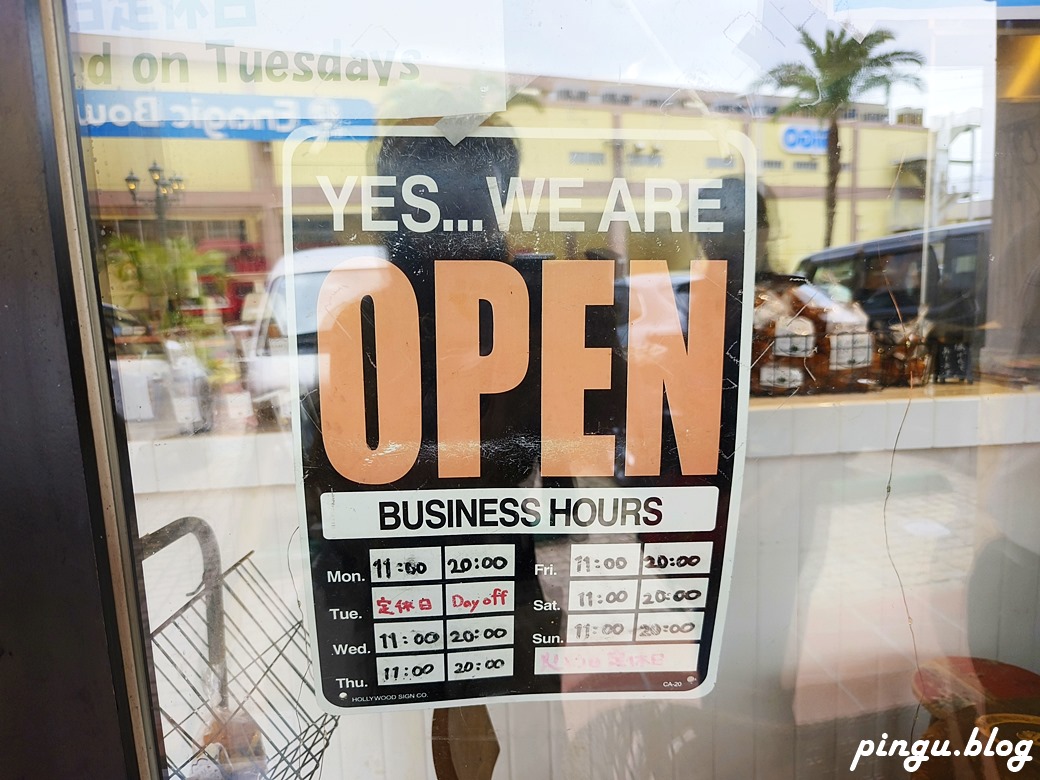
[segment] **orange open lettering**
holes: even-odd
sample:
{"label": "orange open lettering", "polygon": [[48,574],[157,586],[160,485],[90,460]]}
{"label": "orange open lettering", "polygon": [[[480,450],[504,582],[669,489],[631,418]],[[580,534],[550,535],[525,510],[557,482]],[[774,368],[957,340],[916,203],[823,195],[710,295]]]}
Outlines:
{"label": "orange open lettering", "polygon": [[[440,477],[476,477],[480,475],[480,395],[507,392],[522,382],[528,368],[529,352],[529,295],[523,278],[513,267],[499,261],[462,261],[439,261],[435,265],[437,326],[436,330],[437,370],[438,470]],[[479,305],[482,300],[490,303],[493,324],[491,352],[480,355]]]}
{"label": "orange open lettering", "polygon": [[[420,452],[422,422],[418,311],[414,291],[406,275],[386,260],[372,260],[359,267],[354,260],[330,273],[319,294],[319,386],[324,444],[333,467],[347,479],[363,484],[388,484],[408,474]],[[682,474],[714,474],[717,468],[720,433],[727,269],[725,261],[697,261],[691,264],[688,321],[682,323],[670,272],[663,261],[632,261],[630,282],[625,413],[625,475],[658,476],[661,470],[665,399],[668,405]],[[436,364],[438,475],[451,478],[479,477],[481,457],[481,396],[508,392],[524,381],[530,362],[529,292],[521,274],[506,262],[476,260],[435,262]],[[584,430],[586,391],[611,389],[611,349],[586,346],[587,307],[614,304],[614,272],[612,263],[573,260],[542,263],[541,472],[547,476],[611,476],[614,472],[615,436],[590,434]],[[366,432],[366,405],[374,401],[365,386],[364,365],[374,359],[378,442],[371,447]],[[365,356],[362,344],[362,301],[373,301],[376,354]],[[481,301],[491,306],[490,350],[481,355]]]}
{"label": "orange open lettering", "polygon": [[[414,292],[405,273],[387,261],[374,258],[363,263],[353,260],[334,269],[323,283],[318,299],[318,369],[321,406],[321,428],[326,452],[334,468],[346,478],[361,484],[387,484],[404,476],[412,468],[421,446],[421,387],[418,312]],[[362,301],[370,298],[374,312],[378,442],[374,448],[369,447],[366,430],[366,393],[363,366],[366,359],[362,345]]]}

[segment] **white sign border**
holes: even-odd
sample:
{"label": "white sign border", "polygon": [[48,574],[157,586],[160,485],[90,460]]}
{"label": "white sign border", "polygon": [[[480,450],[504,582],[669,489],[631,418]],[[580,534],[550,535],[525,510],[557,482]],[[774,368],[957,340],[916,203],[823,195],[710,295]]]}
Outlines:
{"label": "white sign border", "polygon": [[[302,432],[299,402],[291,403],[294,474],[301,545],[305,564],[303,601],[317,704],[326,713],[336,715],[364,712],[374,713],[498,703],[581,700],[697,700],[712,692],[717,678],[721,642],[728,607],[745,462],[751,362],[751,347],[757,238],[757,151],[748,135],[729,130],[720,136],[707,130],[584,129],[562,128],[481,127],[468,134],[472,137],[504,137],[518,139],[581,139],[611,141],[644,141],[651,133],[657,141],[717,142],[722,148],[734,148],[744,160],[745,193],[744,258],[743,264],[741,330],[738,384],[744,390],[739,394],[729,506],[713,639],[706,675],[698,686],[688,691],[573,692],[545,694],[524,694],[357,707],[338,707],[327,701],[323,691],[311,579],[311,562],[302,454]],[[435,126],[399,126],[351,127],[304,126],[293,131],[282,146],[283,237],[288,321],[289,325],[290,385],[292,399],[300,399],[296,321],[296,300],[292,225],[294,184],[292,163],[296,150],[307,141],[326,138],[406,136],[415,137],[444,137]]]}

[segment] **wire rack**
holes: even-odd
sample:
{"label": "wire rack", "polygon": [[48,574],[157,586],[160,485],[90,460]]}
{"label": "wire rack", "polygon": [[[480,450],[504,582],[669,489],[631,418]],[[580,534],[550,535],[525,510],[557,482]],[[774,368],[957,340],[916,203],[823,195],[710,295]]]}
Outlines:
{"label": "wire rack", "polygon": [[145,557],[192,532],[203,547],[204,571],[202,588],[151,634],[156,690],[169,778],[223,777],[229,780],[308,778],[316,775],[338,719],[319,710],[310,677],[308,639],[300,617],[293,612],[256,565],[251,553],[221,572],[213,533],[199,518],[184,518],[141,540]]}

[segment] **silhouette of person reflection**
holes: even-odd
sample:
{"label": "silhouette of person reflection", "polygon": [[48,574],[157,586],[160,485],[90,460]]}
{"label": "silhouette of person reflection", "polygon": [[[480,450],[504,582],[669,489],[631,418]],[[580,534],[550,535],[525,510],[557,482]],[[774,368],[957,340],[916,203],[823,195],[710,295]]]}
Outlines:
{"label": "silhouette of person reflection", "polygon": [[[505,235],[498,227],[487,182],[490,177],[502,192],[519,169],[519,153],[511,138],[468,138],[454,146],[442,137],[390,136],[381,141],[375,171],[381,177],[392,177],[396,184],[380,187],[378,197],[394,204],[377,209],[375,219],[397,225],[398,229],[382,234],[389,261],[404,273],[412,287],[418,309],[420,372],[422,380],[422,443],[413,467],[402,477],[379,489],[490,487],[515,487],[532,478],[538,457],[538,418],[537,369],[539,286],[536,265],[516,266],[528,283],[530,303],[531,362],[524,380],[511,391],[481,397],[481,475],[475,478],[443,477],[438,471],[436,371],[437,300],[435,262],[477,260],[511,263]],[[366,427],[371,445],[378,422],[374,367],[378,361],[371,334],[376,328],[373,307],[362,304],[361,316],[366,365],[365,400]],[[479,321],[480,352],[483,357],[493,349],[494,314],[489,306],[481,306]],[[303,414],[304,423],[320,420],[320,399],[312,395],[308,400],[313,414]],[[413,204],[419,199],[437,204],[436,224],[430,224],[431,213]],[[315,466],[328,464],[318,435],[314,448]],[[354,485],[352,489],[373,489],[373,485]]]}
{"label": "silhouette of person reflection", "polygon": [[[376,175],[386,178],[377,195],[385,205],[377,209],[374,218],[397,228],[382,235],[390,263],[405,274],[414,294],[418,318],[421,436],[416,459],[404,475],[388,484],[359,484],[343,478],[330,463],[318,424],[312,451],[305,455],[313,538],[320,538],[319,498],[327,491],[457,491],[451,499],[469,503],[468,488],[511,488],[547,485],[538,477],[541,290],[539,258],[511,258],[506,236],[499,228],[491,198],[504,198],[511,177],[519,175],[519,149],[509,137],[468,137],[456,145],[439,136],[390,134],[381,141],[376,159]],[[438,405],[448,403],[438,379],[438,317],[454,317],[453,327],[469,327],[466,313],[456,310],[444,290],[438,301],[439,262],[461,261],[462,287],[467,286],[465,262],[506,263],[520,273],[528,290],[528,366],[521,382],[508,391],[481,394],[479,404],[479,471],[477,476],[446,476],[441,461],[451,453],[439,436]],[[558,633],[560,613],[535,612],[534,605],[544,597],[535,572],[535,543],[531,534],[511,534],[508,526],[497,534],[466,535],[463,529],[416,530],[406,543],[422,540],[427,544],[511,544],[515,551],[513,667],[521,679],[528,679],[534,665],[532,633]],[[370,446],[379,441],[378,368],[380,359],[374,335],[378,317],[374,306],[361,302],[361,323],[365,410],[365,426]],[[480,300],[477,322],[480,356],[489,356],[505,338],[509,322],[486,301]],[[313,553],[315,573],[337,565],[367,566],[367,548],[322,542]],[[515,684],[511,677],[451,682],[460,698],[478,697],[507,691]],[[538,675],[536,693],[550,693],[560,690],[557,675]],[[311,395],[303,420],[321,421],[320,399]],[[458,442],[461,447],[472,448],[474,441]],[[378,327],[395,326],[383,319]]]}
{"label": "silhouette of person reflection", "polygon": [[[512,138],[469,137],[454,145],[439,137],[389,136],[382,141],[377,160],[377,175],[395,178],[396,184],[386,189],[395,204],[380,211],[379,219],[395,221],[401,228],[384,236],[390,261],[407,275],[413,286],[418,304],[421,371],[423,380],[422,414],[424,447],[415,466],[402,487],[513,487],[531,478],[537,463],[539,402],[537,393],[540,309],[540,287],[537,264],[513,264],[526,280],[530,305],[531,360],[525,379],[513,390],[481,396],[481,459],[479,479],[444,478],[438,474],[438,453],[425,444],[437,441],[436,355],[437,299],[436,261],[467,260],[511,262],[505,234],[499,230],[487,181],[497,182],[496,197],[503,198],[510,179],[519,175],[519,150]],[[481,301],[479,321],[480,354],[487,357],[494,348],[495,316],[489,303]],[[437,203],[437,223],[428,230],[430,215],[417,205],[408,205],[418,197]],[[406,197],[404,183],[413,177],[424,177],[409,188],[413,197]],[[422,232],[404,227],[407,223],[423,227]]]}

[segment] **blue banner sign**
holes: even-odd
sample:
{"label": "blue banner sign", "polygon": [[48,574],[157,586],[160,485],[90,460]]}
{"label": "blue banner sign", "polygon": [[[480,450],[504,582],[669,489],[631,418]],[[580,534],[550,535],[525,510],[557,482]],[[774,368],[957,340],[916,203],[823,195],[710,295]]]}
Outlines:
{"label": "blue banner sign", "polygon": [[[834,0],[834,13],[841,13],[847,11],[869,11],[897,9],[905,11],[911,9],[936,10],[959,8],[976,8],[985,6],[985,0]],[[1000,0],[1000,4],[1023,4],[1015,0]],[[1035,4],[1036,0],[1032,0]]]}
{"label": "blue banner sign", "polygon": [[788,126],[783,129],[781,137],[781,145],[784,151],[796,154],[825,154],[827,150],[827,144],[828,130],[814,127],[794,126]]}
{"label": "blue banner sign", "polygon": [[[300,98],[272,96],[158,92],[137,92],[113,90],[82,90],[77,93],[77,115],[81,132],[87,137],[145,137],[266,141],[284,140],[293,130],[306,125],[354,125],[362,128],[374,126],[374,107],[367,101],[354,99]],[[362,131],[355,135],[334,135],[341,140],[367,140],[372,137]]]}

